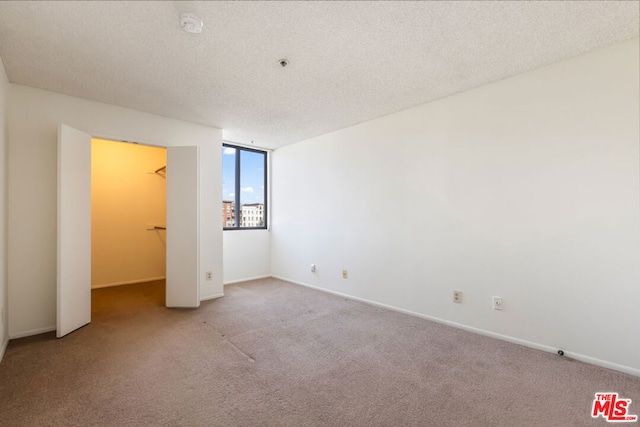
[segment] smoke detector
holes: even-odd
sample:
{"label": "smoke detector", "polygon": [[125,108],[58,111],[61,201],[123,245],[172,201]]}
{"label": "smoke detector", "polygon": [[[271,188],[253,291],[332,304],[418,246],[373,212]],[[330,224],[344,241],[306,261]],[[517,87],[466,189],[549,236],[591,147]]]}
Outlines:
{"label": "smoke detector", "polygon": [[180,25],[182,29],[186,32],[193,33],[201,33],[203,28],[203,21],[199,17],[194,14],[190,13],[182,13],[180,17]]}

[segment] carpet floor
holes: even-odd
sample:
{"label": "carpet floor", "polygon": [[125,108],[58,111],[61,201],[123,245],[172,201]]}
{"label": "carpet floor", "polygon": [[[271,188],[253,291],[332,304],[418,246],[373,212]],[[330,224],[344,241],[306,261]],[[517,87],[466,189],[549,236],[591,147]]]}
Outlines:
{"label": "carpet floor", "polygon": [[159,282],[93,290],[92,323],[59,340],[51,333],[11,341],[0,367],[0,425],[5,426],[577,426],[608,425],[604,419],[590,417],[594,393],[612,391],[632,400],[629,413],[640,414],[640,378],[353,301],[271,278],[226,286],[224,298],[205,302],[196,310],[164,308],[164,284]]}

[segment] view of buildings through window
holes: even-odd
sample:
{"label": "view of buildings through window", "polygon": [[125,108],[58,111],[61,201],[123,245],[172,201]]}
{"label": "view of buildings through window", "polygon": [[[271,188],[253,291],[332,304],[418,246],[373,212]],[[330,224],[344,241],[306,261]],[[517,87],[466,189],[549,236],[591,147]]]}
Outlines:
{"label": "view of buildings through window", "polygon": [[224,229],[259,228],[266,228],[267,209],[266,200],[266,176],[267,152],[223,144],[222,160],[223,188],[222,221]]}

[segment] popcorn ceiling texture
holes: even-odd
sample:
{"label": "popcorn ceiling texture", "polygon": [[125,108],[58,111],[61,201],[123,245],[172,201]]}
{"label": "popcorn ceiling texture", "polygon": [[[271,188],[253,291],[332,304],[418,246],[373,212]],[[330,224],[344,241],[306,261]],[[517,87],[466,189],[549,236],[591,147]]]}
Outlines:
{"label": "popcorn ceiling texture", "polygon": [[[0,51],[10,82],[30,86],[222,128],[226,140],[274,149],[521,73],[627,39],[639,37],[639,1],[616,2],[226,2],[61,2],[0,2]],[[188,34],[179,29],[179,13],[194,12],[205,22],[203,34]],[[280,58],[287,58],[291,64],[284,69],[277,64]]]}

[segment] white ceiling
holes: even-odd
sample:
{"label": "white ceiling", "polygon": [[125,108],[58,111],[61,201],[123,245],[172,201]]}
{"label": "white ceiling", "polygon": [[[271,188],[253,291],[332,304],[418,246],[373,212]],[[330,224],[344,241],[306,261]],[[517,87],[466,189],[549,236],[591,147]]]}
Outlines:
{"label": "white ceiling", "polygon": [[[34,2],[0,2],[0,51],[10,82],[86,98],[222,128],[225,140],[268,148],[276,148],[394,112],[536,68],[639,35],[639,2],[560,1],[470,2],[455,1],[401,2],[144,2],[140,1]],[[178,25],[180,12],[194,12],[205,22],[202,34],[183,33]],[[286,57],[291,65],[282,69],[276,61]]]}

